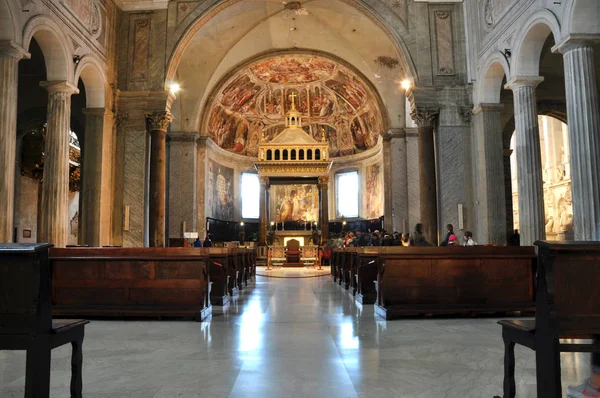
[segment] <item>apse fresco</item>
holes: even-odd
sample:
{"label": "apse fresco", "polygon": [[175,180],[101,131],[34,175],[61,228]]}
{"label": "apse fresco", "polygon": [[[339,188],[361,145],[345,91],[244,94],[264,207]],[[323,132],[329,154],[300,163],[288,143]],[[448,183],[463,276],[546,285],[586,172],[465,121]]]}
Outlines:
{"label": "apse fresco", "polygon": [[234,170],[223,166],[209,159],[208,185],[207,183],[208,192],[207,197],[209,201],[209,208],[213,218],[221,220],[229,221],[233,220],[234,198],[233,186],[234,184]]}
{"label": "apse fresco", "polygon": [[365,192],[366,200],[366,219],[373,219],[378,218],[383,215],[383,182],[382,165],[378,163],[366,167],[366,188]]}
{"label": "apse fresco", "polygon": [[288,185],[272,185],[270,191],[270,213],[274,222],[287,222],[291,221],[306,222],[318,222],[318,190],[316,185],[312,184],[292,184]]}
{"label": "apse fresco", "polygon": [[257,146],[264,129],[266,142],[275,138],[285,127],[285,115],[291,107],[291,94],[296,94],[296,107],[303,115],[303,129],[317,140],[321,140],[321,129],[325,129],[330,145],[330,157],[343,156],[355,154],[375,146],[383,125],[380,111],[375,97],[366,84],[353,72],[336,62],[313,55],[287,55],[260,61],[245,68],[230,78],[218,92],[209,107],[206,123],[208,134],[219,146],[232,152],[250,156],[257,156]]}

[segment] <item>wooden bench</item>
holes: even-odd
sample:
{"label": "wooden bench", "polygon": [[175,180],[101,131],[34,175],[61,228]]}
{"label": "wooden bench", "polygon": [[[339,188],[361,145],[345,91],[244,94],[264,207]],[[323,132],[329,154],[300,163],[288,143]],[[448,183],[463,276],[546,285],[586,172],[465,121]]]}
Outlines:
{"label": "wooden bench", "polygon": [[353,262],[355,265],[354,294],[355,292],[356,301],[362,304],[375,304],[377,297],[376,282],[377,280],[378,264],[380,256],[380,247],[362,247],[357,250],[355,255],[357,259]]}
{"label": "wooden bench", "polygon": [[534,301],[535,247],[500,247],[476,246],[474,247],[379,247],[380,255],[378,263],[376,314],[388,319],[406,315],[455,313],[464,314],[521,311],[531,311],[535,310]]}
{"label": "wooden bench", "polygon": [[521,344],[535,351],[536,355],[537,396],[547,398],[562,398],[560,359],[560,352],[600,352],[600,345],[560,343],[560,338],[583,339],[599,338],[600,332],[600,242],[549,242],[539,241],[534,244],[538,247],[536,313],[535,320],[506,320],[500,321],[505,348],[504,367],[504,398],[514,398],[516,394],[515,381],[515,361],[514,348],[515,344]]}
{"label": "wooden bench", "polygon": [[0,308],[0,350],[26,350],[25,397],[48,398],[50,389],[51,349],[70,343],[72,347],[70,397],[82,397],[82,348],[85,325],[90,321],[82,320],[53,320],[50,296],[51,287],[48,249],[53,245],[43,244],[0,244]]}
{"label": "wooden bench", "polygon": [[52,298],[55,316],[157,316],[192,317],[199,321],[209,316],[212,311],[209,299],[209,277],[206,264],[209,249],[195,248],[55,248],[50,250],[50,260],[53,268],[52,283]]}

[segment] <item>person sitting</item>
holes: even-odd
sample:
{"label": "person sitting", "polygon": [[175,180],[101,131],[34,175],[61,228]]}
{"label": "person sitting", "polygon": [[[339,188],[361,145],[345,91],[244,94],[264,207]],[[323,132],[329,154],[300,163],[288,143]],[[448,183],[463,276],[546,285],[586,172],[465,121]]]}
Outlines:
{"label": "person sitting", "polygon": [[197,237],[194,242],[193,245],[193,247],[203,247],[202,241]]}
{"label": "person sitting", "polygon": [[457,237],[453,232],[448,238],[447,246],[459,246]]}
{"label": "person sitting", "polygon": [[207,235],[203,244],[204,247],[212,247],[213,245],[213,244],[210,238],[210,235]]}
{"label": "person sitting", "polygon": [[440,246],[445,246],[449,245],[449,239],[451,235],[454,235],[453,226],[452,224],[447,224],[446,229],[447,227],[447,233],[445,239],[441,242]]}
{"label": "person sitting", "polygon": [[[592,365],[592,376],[579,386],[568,386],[566,391],[569,398],[600,398],[600,353],[592,353],[591,359]],[[594,339],[593,344],[599,344],[600,342],[598,339]]]}
{"label": "person sitting", "polygon": [[410,241],[410,246],[432,246],[432,244],[427,241],[423,233],[422,229],[423,227],[421,223],[417,223],[415,227],[415,231]]}
{"label": "person sitting", "polygon": [[409,233],[406,233],[402,235],[401,242],[401,246],[402,246],[406,247],[411,246],[411,239]]}
{"label": "person sitting", "polygon": [[474,246],[478,244],[472,239],[472,232],[470,231],[465,231],[463,237],[463,246]]}

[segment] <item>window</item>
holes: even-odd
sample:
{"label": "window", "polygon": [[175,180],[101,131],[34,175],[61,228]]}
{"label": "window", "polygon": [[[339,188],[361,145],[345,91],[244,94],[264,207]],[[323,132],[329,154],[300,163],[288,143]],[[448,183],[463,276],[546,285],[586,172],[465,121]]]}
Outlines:
{"label": "window", "polygon": [[242,173],[241,177],[241,187],[242,209],[242,218],[247,219],[258,219],[259,215],[260,181],[259,183],[258,175],[253,173]]}
{"label": "window", "polygon": [[337,173],[335,177],[336,189],[336,209],[337,217],[354,218],[359,216],[359,177],[357,171],[349,171],[347,172],[343,172]]}

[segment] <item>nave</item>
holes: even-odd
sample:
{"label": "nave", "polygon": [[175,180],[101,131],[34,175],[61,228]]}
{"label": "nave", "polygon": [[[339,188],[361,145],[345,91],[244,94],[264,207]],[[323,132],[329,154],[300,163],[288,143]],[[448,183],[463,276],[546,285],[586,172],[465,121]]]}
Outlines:
{"label": "nave", "polygon": [[[500,328],[492,318],[459,319],[429,318],[384,321],[375,319],[372,305],[362,307],[344,290],[332,282],[326,269],[325,276],[314,278],[269,278],[261,276],[234,298],[228,308],[214,307],[212,318],[202,323],[190,321],[116,321],[94,320],[87,326],[84,344],[84,396],[92,398],[109,397],[162,398],[183,397],[324,397],[480,398],[501,395],[503,348]],[[0,398],[22,397],[25,371],[25,351],[0,351]],[[70,372],[70,346],[63,346],[52,351],[51,397],[68,397]],[[516,346],[518,397],[535,397],[535,354],[522,346]],[[562,386],[575,383],[586,377],[589,371],[589,354],[562,353]],[[270,272],[273,276],[286,277],[315,275],[315,271],[288,268]],[[260,266],[257,274],[268,274]]]}

